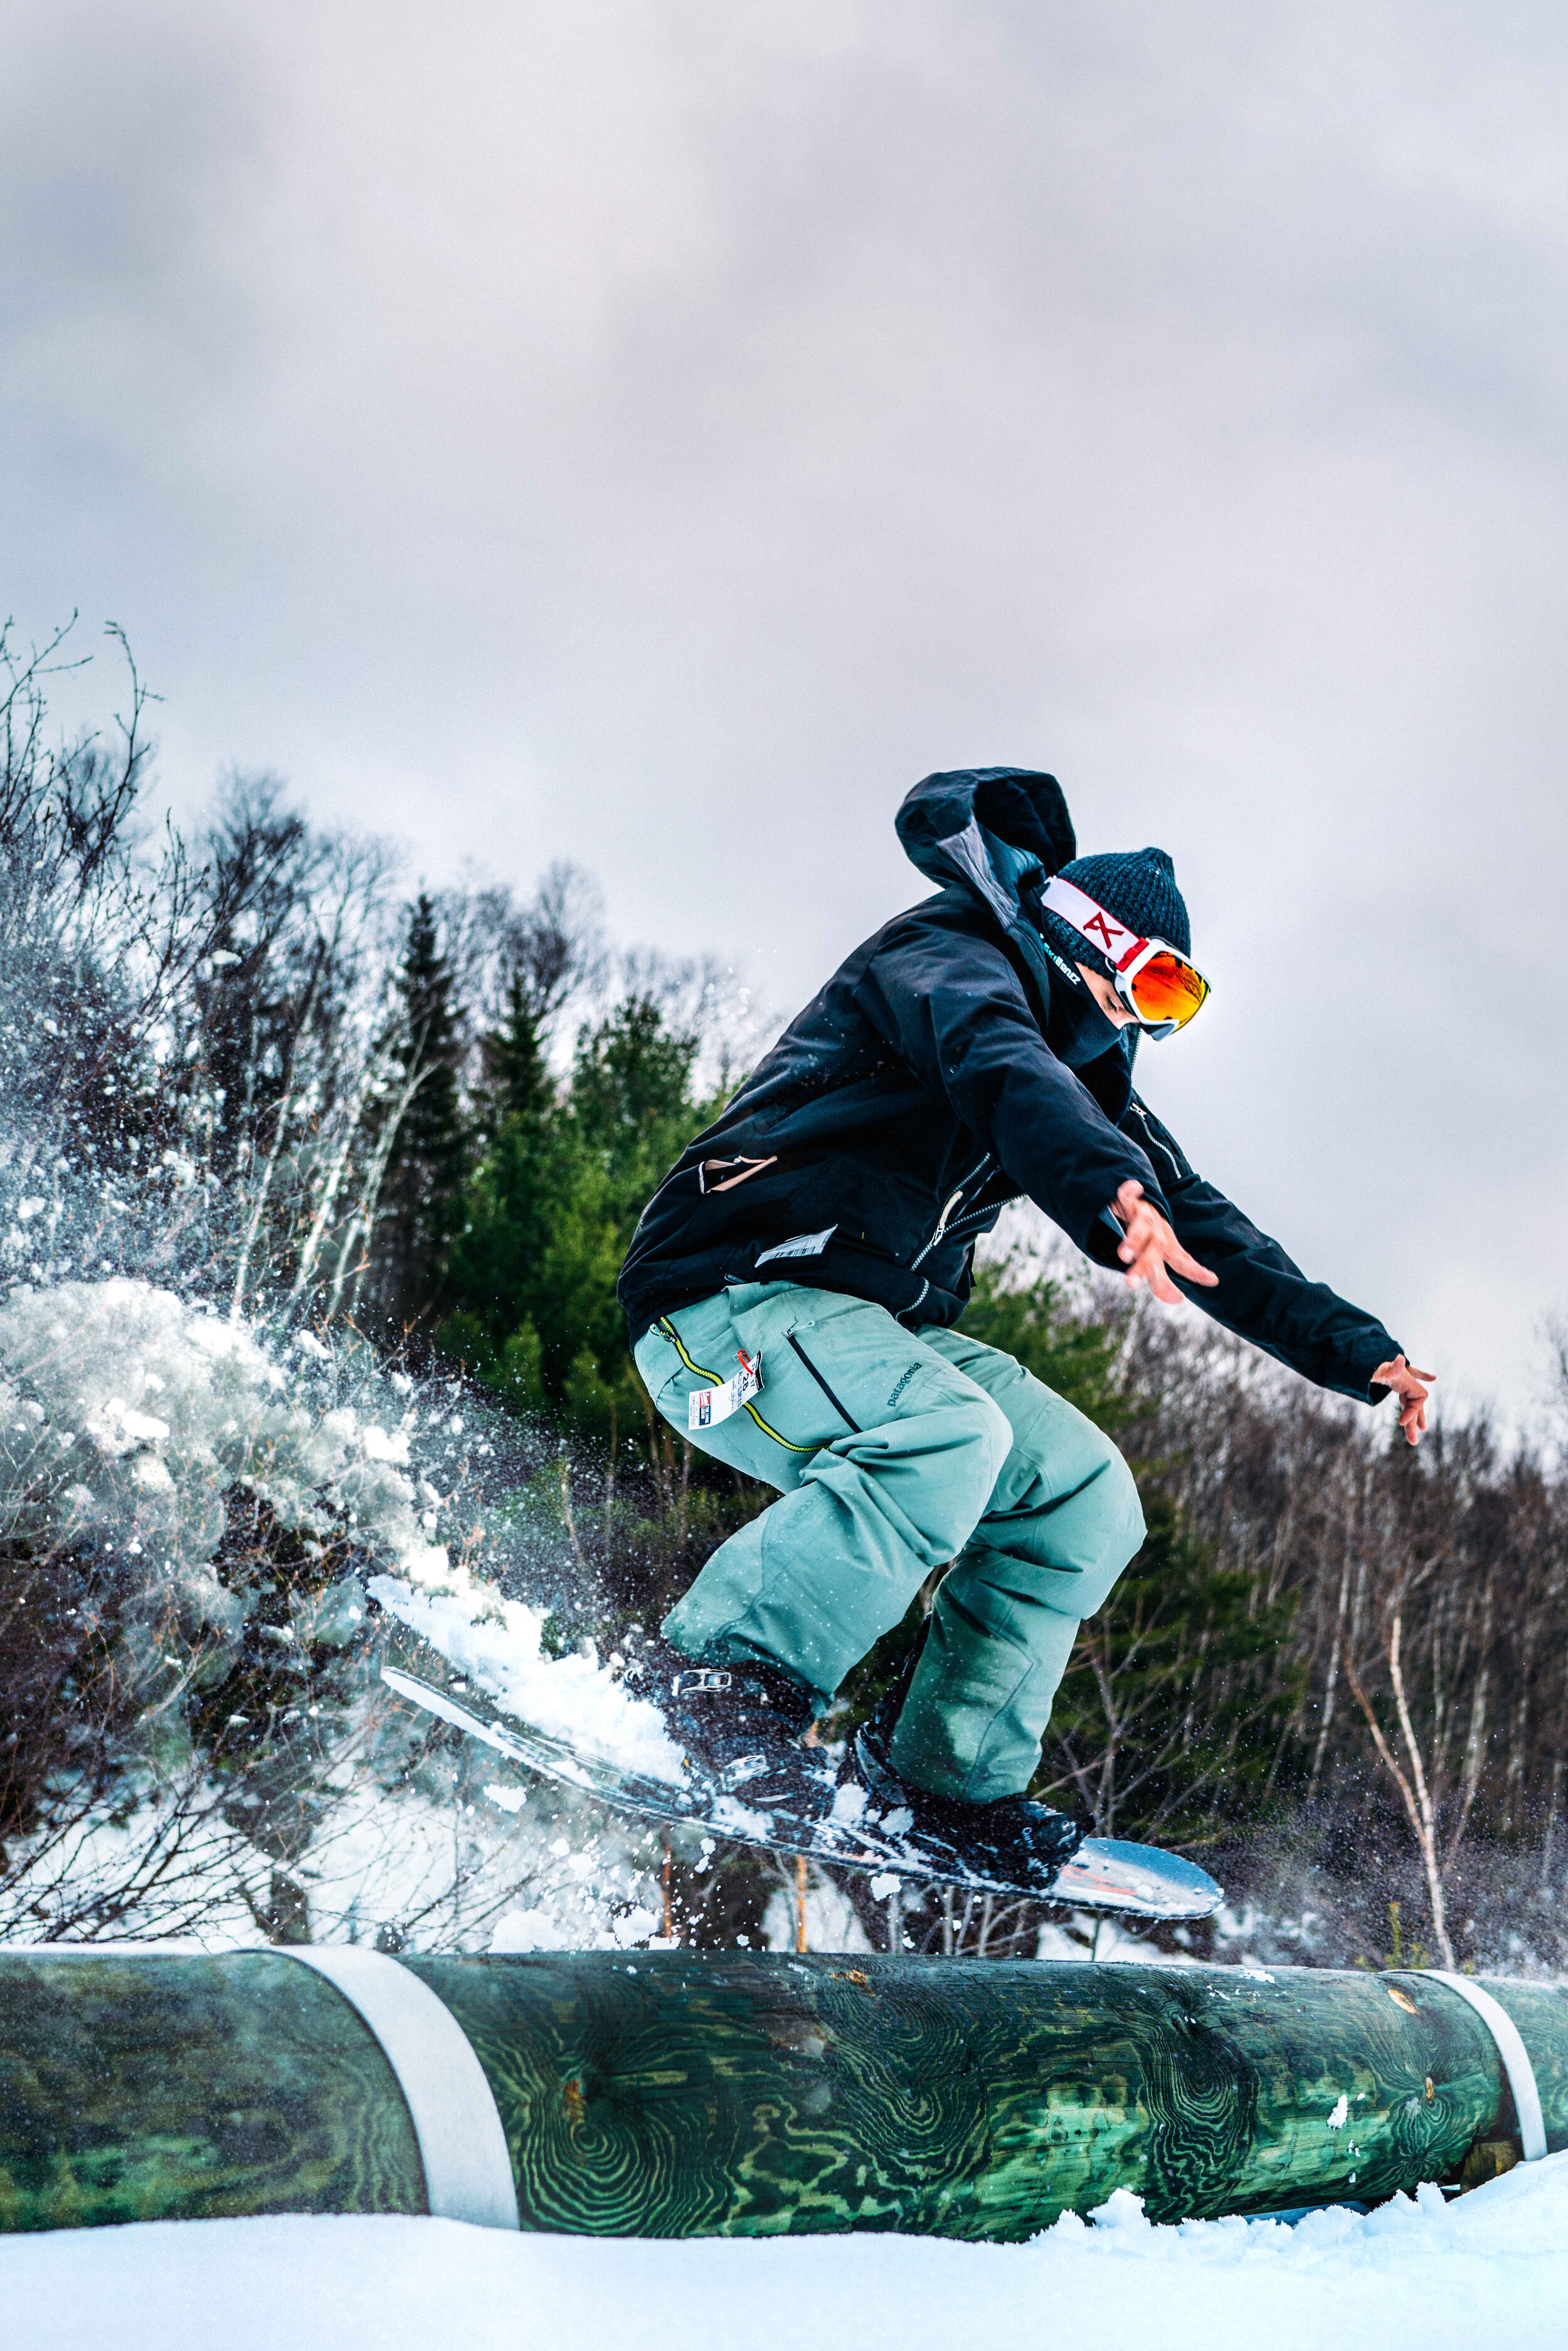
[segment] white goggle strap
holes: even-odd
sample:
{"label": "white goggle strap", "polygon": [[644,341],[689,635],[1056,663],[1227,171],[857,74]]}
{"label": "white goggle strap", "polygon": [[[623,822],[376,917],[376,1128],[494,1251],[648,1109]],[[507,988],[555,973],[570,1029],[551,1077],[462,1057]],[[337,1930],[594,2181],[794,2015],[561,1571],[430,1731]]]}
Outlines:
{"label": "white goggle strap", "polygon": [[1157,1041],[1177,1032],[1181,1024],[1174,1020],[1151,1020],[1139,1010],[1131,988],[1137,971],[1160,950],[1164,942],[1135,935],[1083,892],[1059,876],[1051,878],[1041,893],[1041,904],[1065,920],[1112,962],[1118,992],[1144,1032]]}
{"label": "white goggle strap", "polygon": [[1059,875],[1051,877],[1041,893],[1041,904],[1084,936],[1120,973],[1124,971],[1151,942],[1123,925],[1086,893]]}

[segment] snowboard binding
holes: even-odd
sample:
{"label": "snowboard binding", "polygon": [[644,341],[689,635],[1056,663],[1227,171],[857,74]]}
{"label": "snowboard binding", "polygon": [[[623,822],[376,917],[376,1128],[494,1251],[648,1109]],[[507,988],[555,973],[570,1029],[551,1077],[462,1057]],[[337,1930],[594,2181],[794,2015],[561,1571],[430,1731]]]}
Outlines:
{"label": "snowboard binding", "polygon": [[1062,1867],[1078,1851],[1085,1832],[1067,1815],[1019,1794],[976,1803],[946,1798],[918,1788],[894,1771],[888,1752],[895,1714],[885,1699],[855,1736],[846,1760],[846,1770],[863,1786],[877,1806],[883,1833],[895,1835],[911,1859],[929,1862],[934,1876],[970,1876],[1044,1897],[1054,1888]]}
{"label": "snowboard binding", "polygon": [[661,1641],[654,1654],[640,1665],[636,1687],[661,1708],[670,1736],[686,1754],[695,1777],[718,1795],[733,1795],[757,1810],[819,1811],[824,1802],[821,1761],[813,1767],[810,1750],[800,1743],[817,1712],[814,1696],[779,1668],[757,1661],[722,1667],[695,1662]]}
{"label": "snowboard binding", "polygon": [[635,1659],[625,1677],[633,1694],[687,1719],[680,1737],[687,1769],[660,1775],[530,1722],[486,1687],[489,1673],[471,1660],[460,1666],[424,1637],[430,1614],[423,1596],[389,1577],[377,1579],[372,1594],[394,1620],[381,1678],[397,1695],[527,1771],[644,1821],[708,1830],[714,1836],[858,1871],[890,1871],[915,1881],[1051,1900],[1081,1909],[1148,1920],[1194,1919],[1209,1916],[1223,1900],[1221,1886],[1192,1862],[1149,1846],[1080,1835],[1074,1823],[1021,1797],[991,1805],[956,1805],[915,1791],[891,1770],[882,1723],[875,1717],[835,1773],[836,1751],[799,1743],[815,1706],[801,1686],[761,1665],[704,1667],[660,1645]]}

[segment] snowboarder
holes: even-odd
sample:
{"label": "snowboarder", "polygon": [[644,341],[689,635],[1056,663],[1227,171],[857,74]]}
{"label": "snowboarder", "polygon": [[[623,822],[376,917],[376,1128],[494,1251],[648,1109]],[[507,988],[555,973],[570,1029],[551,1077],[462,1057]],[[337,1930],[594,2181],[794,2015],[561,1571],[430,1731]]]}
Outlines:
{"label": "snowboarder", "polygon": [[855,1741],[851,1768],[879,1802],[907,1810],[910,1844],[945,1861],[970,1855],[1019,1885],[1046,1888],[1082,1832],[1026,1794],[1081,1619],[1102,1606],[1145,1531],[1134,1480],[1113,1442],[1014,1361],[956,1328],[970,1291],[974,1246],[1009,1201],[1026,1194],[1088,1255],[1171,1305],[1184,1298],[1322,1386],[1375,1405],[1392,1391],[1409,1443],[1425,1429],[1427,1383],[1378,1321],[1312,1281],[1191,1165],[1132,1085],[1139,1039],[1178,1035],[1207,998],[1171,858],[1158,848],[1080,858],[1064,798],[1050,774],[990,768],[932,775],[908,794],[895,822],[905,852],[939,889],[861,946],[787,1029],[716,1123],[690,1144],[644,1209],[620,1279],[638,1370],[663,1416],[712,1456],[783,1497],[716,1549],[663,1625],[664,1701],[682,1741],[715,1771],[754,1750],[768,1765],[758,1803],[788,1792],[791,1750],[850,1670],[948,1561],[915,1658]]}

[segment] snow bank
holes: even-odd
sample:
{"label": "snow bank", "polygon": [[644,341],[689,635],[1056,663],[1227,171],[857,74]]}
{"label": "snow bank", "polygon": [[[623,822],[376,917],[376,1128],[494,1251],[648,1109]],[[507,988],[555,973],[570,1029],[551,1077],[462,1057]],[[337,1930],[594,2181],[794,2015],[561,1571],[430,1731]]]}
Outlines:
{"label": "snow bank", "polygon": [[0,2240],[0,2298],[9,2340],[35,2351],[618,2351],[648,2330],[678,2337],[683,2351],[768,2351],[795,2341],[942,2351],[979,2339],[1033,2351],[1058,2351],[1062,2342],[1149,2344],[1169,2351],[1374,2351],[1406,2342],[1427,2351],[1467,2351],[1492,2340],[1514,2351],[1559,2351],[1568,2336],[1568,2156],[1557,2156],[1447,2206],[1435,2188],[1362,2218],[1341,2209],[1311,2216],[1300,2225],[1234,2221],[1154,2229],[1124,2193],[1091,2225],[1067,2219],[1024,2247],[979,2246],[901,2236],[677,2242],[507,2235],[431,2220],[299,2218],[147,2225]]}

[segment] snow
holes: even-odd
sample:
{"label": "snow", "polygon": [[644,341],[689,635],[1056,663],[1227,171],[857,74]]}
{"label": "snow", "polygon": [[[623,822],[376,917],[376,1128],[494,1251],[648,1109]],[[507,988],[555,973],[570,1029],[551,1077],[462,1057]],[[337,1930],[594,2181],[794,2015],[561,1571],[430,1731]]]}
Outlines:
{"label": "snow", "polygon": [[[253,1940],[277,1856],[241,1839],[245,1801],[201,1785],[178,1704],[190,1680],[211,1681],[244,1637],[258,1581],[227,1582],[215,1564],[235,1489],[250,1489],[315,1552],[326,1540],[351,1538],[351,1572],[292,1599],[292,1625],[266,1627],[272,1641],[344,1649],[367,1619],[366,1570],[387,1570],[373,1587],[497,1695],[547,1729],[667,1779],[681,1768],[654,1708],[632,1702],[592,1656],[549,1659],[540,1646],[546,1612],[513,1600],[433,1537],[489,1440],[465,1435],[455,1386],[385,1371],[362,1344],[228,1319],[153,1283],[119,1278],[13,1289],[0,1300],[0,1511],[30,1545],[95,1556],[120,1576],[120,1669],[144,1677],[160,1703],[155,1750],[134,1786],[139,1803],[88,1815],[58,1847],[38,1839],[35,1884],[24,1865],[7,1892],[0,1932],[25,1933],[144,1881],[150,1889],[132,1922],[143,1931],[197,1915],[211,1943]],[[389,1923],[409,1940],[465,1948],[620,1948],[651,1934],[647,1840],[561,1788],[533,1798],[504,1775],[471,1787],[469,1756],[426,1757],[411,1783],[403,1717],[364,1656],[331,1736],[316,1832],[290,1866],[308,1897],[316,1938],[357,1941]],[[567,1862],[545,1848],[564,1824],[575,1849]],[[178,1868],[160,1865],[161,1840],[178,1836]]]}
{"label": "snow", "polygon": [[1024,2246],[990,2246],[886,2234],[765,2240],[634,2241],[499,2233],[434,2220],[288,2218],[141,2225],[0,2239],[0,2295],[7,2342],[39,2351],[616,2351],[649,2333],[679,2340],[682,2351],[767,2351],[797,2341],[943,2351],[979,2339],[1029,2351],[1054,2351],[1064,2342],[1158,2345],[1160,2351],[1374,2351],[1402,2342],[1448,2351],[1494,2341],[1512,2351],[1559,2351],[1568,2335],[1568,2154],[1515,2171],[1450,2205],[1432,2188],[1362,2217],[1341,2208],[1308,2216],[1299,2226],[1236,2220],[1153,2228],[1124,2190],[1089,2224],[1069,2217]]}
{"label": "snow", "polygon": [[[361,1541],[407,1574],[444,1572],[447,1554],[425,1541],[416,1518],[406,1429],[387,1430],[351,1404],[326,1409],[275,1363],[263,1334],[245,1322],[225,1322],[169,1291],[138,1280],[116,1279],[14,1291],[0,1307],[0,1495],[34,1540],[80,1542],[84,1538],[158,1556],[196,1612],[221,1600],[215,1581],[204,1573],[225,1531],[224,1491],[243,1484],[270,1503],[286,1527],[348,1524]],[[384,1384],[368,1368],[361,1376],[364,1401]],[[317,1360],[334,1361],[317,1341]]]}
{"label": "snow", "polygon": [[[558,1904],[510,1910],[497,1925],[489,1947],[493,1952],[507,1953],[581,1949],[584,1939],[580,1923],[561,1917]],[[633,1949],[652,1943],[657,1948],[672,1948],[657,1938],[661,1918],[653,1909],[640,1906],[611,1917],[594,1938],[596,1948]]]}
{"label": "snow", "polygon": [[662,1716],[652,1703],[633,1698],[595,1656],[575,1654],[551,1660],[539,1646],[545,1613],[520,1602],[502,1600],[495,1588],[446,1566],[444,1553],[434,1581],[444,1588],[430,1590],[389,1574],[371,1578],[368,1589],[385,1610],[418,1633],[516,1719],[564,1741],[576,1751],[600,1753],[620,1768],[680,1787],[686,1777],[681,1750],[665,1731]]}

